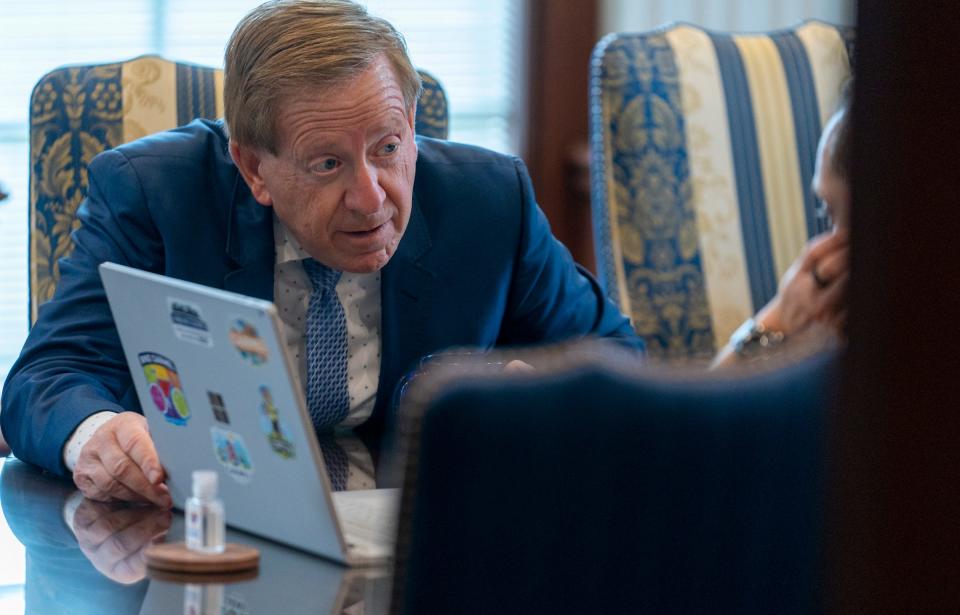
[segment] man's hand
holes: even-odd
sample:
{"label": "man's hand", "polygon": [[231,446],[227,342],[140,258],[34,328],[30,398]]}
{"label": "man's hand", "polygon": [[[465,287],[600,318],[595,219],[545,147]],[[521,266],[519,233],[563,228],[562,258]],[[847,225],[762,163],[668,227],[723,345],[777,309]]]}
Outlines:
{"label": "man's hand", "polygon": [[125,584],[134,583],[146,577],[146,563],[143,556],[144,549],[154,543],[162,542],[171,524],[172,516],[169,510],[159,509],[152,507],[131,507],[127,505],[107,504],[86,499],[78,505],[72,520],[72,526],[81,550],[98,571],[114,581]]}
{"label": "man's hand", "polygon": [[148,502],[164,508],[170,508],[173,504],[165,483],[165,474],[148,431],[145,417],[134,412],[121,412],[100,427],[82,448],[73,472],[74,481],[85,497],[101,501],[123,501]]}
{"label": "man's hand", "polygon": [[844,299],[849,273],[849,235],[844,232],[832,232],[815,237],[809,241],[804,250],[782,278],[777,296],[757,315],[757,320],[769,329],[780,331],[788,335],[801,331],[814,322],[825,323],[841,333],[846,312]]}

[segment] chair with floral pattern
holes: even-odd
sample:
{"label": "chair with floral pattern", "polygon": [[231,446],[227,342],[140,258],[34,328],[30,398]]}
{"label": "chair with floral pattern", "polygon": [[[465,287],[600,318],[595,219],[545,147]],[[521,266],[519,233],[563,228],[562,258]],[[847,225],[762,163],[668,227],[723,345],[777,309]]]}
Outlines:
{"label": "chair with floral pattern", "polygon": [[778,280],[809,238],[825,229],[827,222],[810,187],[819,132],[836,104],[842,84],[849,76],[854,30],[810,20],[792,28],[771,33],[743,34],[716,33],[686,24],[676,24],[648,33],[608,35],[596,47],[592,62],[590,96],[591,148],[591,194],[599,277],[609,295],[628,314],[652,357],[673,362],[696,362],[708,360],[736,328],[775,294]]}
{"label": "chair with floral pattern", "polygon": [[[126,62],[57,68],[43,76],[32,91],[30,113],[30,255],[30,321],[36,321],[38,306],[53,296],[59,277],[58,261],[73,251],[71,233],[80,225],[75,214],[87,191],[87,165],[100,152],[144,136],[188,123],[197,118],[217,118],[223,115],[223,70],[166,60],[156,56],[142,56]],[[448,132],[447,98],[441,84],[427,72],[420,71],[423,83],[416,120],[417,134],[444,139]]]}

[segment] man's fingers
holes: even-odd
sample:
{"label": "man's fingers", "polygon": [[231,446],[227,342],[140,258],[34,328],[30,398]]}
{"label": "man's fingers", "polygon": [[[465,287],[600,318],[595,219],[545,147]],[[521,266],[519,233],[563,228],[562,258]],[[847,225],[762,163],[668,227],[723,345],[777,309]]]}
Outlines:
{"label": "man's fingers", "polygon": [[116,581],[127,583],[144,578],[145,562],[142,556],[144,547],[155,542],[166,533],[170,526],[172,518],[170,511],[139,507],[112,508],[108,505],[94,503],[87,500],[78,507],[74,519],[78,542],[84,553],[97,569]]}
{"label": "man's fingers", "polygon": [[152,485],[140,471],[138,466],[120,450],[116,444],[108,442],[86,455],[82,453],[74,472],[74,481],[84,496],[90,499],[105,502],[115,501],[146,502],[167,508],[171,505],[169,492],[164,485],[158,486]]}
{"label": "man's fingers", "polygon": [[[77,509],[73,518],[73,524],[79,539],[93,545],[98,545],[110,538],[128,533],[154,534],[165,525],[169,527],[171,517],[169,511],[150,508],[103,504],[85,500]],[[131,529],[142,527],[146,529]]]}
{"label": "man's fingers", "polygon": [[97,551],[107,559],[114,562],[125,559],[131,555],[140,551],[149,543],[153,534],[146,526],[135,523],[113,534],[101,544]]}
{"label": "man's fingers", "polygon": [[169,492],[162,483],[163,473],[143,417],[137,413],[123,412],[102,425],[81,451],[74,473],[75,482],[85,496],[92,499],[104,501],[116,500],[149,502],[168,509],[172,504]]}
{"label": "man's fingers", "polygon": [[132,413],[126,413],[130,417],[123,417],[123,426],[116,431],[117,442],[120,448],[140,469],[150,483],[158,486],[164,479],[164,473],[147,427],[145,418],[141,415]]}
{"label": "man's fingers", "polygon": [[92,458],[85,458],[82,454],[74,471],[74,482],[86,498],[101,502],[109,502],[115,499],[109,489],[113,480],[102,464],[99,458],[94,455]]}
{"label": "man's fingers", "polygon": [[151,543],[157,535],[165,532],[169,528],[172,517],[169,511],[159,511],[155,509],[148,509],[149,513],[142,509],[133,511],[135,515],[132,523],[114,535],[113,539],[117,544],[121,551],[131,553],[141,550],[147,545]]}
{"label": "man's fingers", "polygon": [[118,446],[106,448],[100,455],[103,466],[115,484],[111,485],[109,491],[115,498],[136,501],[145,500],[165,508],[170,505],[169,496],[155,484],[151,482],[143,472],[140,466]]}
{"label": "man's fingers", "polygon": [[125,585],[130,585],[143,579],[146,575],[146,559],[142,552],[136,552],[125,559],[116,563],[109,572],[103,571],[106,576],[116,582]]}
{"label": "man's fingers", "polygon": [[80,536],[84,536],[86,540],[98,544],[125,525],[118,527],[115,514],[119,505],[97,501],[85,498],[76,509],[72,519],[72,526],[80,541]]}
{"label": "man's fingers", "polygon": [[[82,465],[78,463],[74,473],[74,480],[78,487],[85,497],[102,502],[120,501],[139,502],[152,502],[147,495],[132,489],[112,476],[101,460]],[[144,484],[149,484],[144,480]]]}

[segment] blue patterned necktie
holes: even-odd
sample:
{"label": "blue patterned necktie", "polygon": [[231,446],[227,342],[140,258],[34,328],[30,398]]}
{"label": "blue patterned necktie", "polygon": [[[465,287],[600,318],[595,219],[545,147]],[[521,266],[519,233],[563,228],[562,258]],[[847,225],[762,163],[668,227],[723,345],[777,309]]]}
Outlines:
{"label": "blue patterned necktie", "polygon": [[331,488],[335,491],[342,491],[347,489],[347,483],[349,475],[349,458],[346,452],[337,442],[334,433],[318,434],[318,439],[327,473],[331,484]]}
{"label": "blue patterned necktie", "polygon": [[308,306],[306,329],[307,382],[306,387],[306,402],[316,430],[321,431],[330,429],[345,419],[349,412],[349,397],[347,379],[347,331],[344,310],[334,290],[342,272],[329,268],[313,259],[306,259],[301,263],[313,287]]}

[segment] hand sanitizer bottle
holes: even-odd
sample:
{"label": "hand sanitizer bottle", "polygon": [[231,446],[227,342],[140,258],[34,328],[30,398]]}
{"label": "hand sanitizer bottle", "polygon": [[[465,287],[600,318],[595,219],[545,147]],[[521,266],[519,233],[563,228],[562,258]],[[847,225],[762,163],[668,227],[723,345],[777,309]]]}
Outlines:
{"label": "hand sanitizer bottle", "polygon": [[201,470],[192,472],[192,497],[188,498],[185,505],[186,527],[186,547],[191,550],[210,554],[223,553],[225,546],[225,524],[223,502],[217,498],[218,477],[216,472],[208,470]]}

